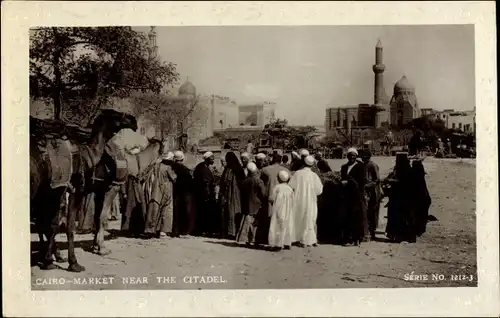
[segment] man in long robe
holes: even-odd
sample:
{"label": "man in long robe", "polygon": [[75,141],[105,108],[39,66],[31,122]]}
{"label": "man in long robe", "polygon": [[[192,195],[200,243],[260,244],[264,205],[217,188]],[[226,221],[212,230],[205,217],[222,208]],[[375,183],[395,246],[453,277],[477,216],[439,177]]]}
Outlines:
{"label": "man in long robe", "polygon": [[258,228],[260,226],[258,222],[258,217],[262,212],[262,208],[267,202],[264,183],[260,178],[258,169],[255,163],[251,162],[247,165],[249,176],[245,178],[242,184],[242,200],[241,204],[243,217],[236,238],[238,242],[242,242],[248,245],[254,243],[258,247],[259,243],[256,239]]}
{"label": "man in long robe", "polygon": [[203,155],[204,161],[198,164],[195,169],[193,174],[195,186],[195,192],[197,207],[197,223],[195,235],[214,234],[216,230],[217,219],[215,207],[216,203],[216,190],[215,177],[211,168],[215,161],[214,154],[211,152],[207,152]]}
{"label": "man in long robe", "polygon": [[281,170],[278,175],[279,183],[273,188],[270,196],[269,197],[269,202],[272,203],[272,213],[268,240],[270,246],[274,247],[278,250],[291,248],[292,239],[291,234],[293,231],[293,220],[292,216],[293,208],[293,190],[287,183],[290,177],[290,172],[283,170]]}
{"label": "man in long robe", "polygon": [[372,240],[375,239],[375,232],[378,226],[381,194],[380,179],[379,168],[377,164],[371,160],[371,152],[368,150],[363,151],[362,159],[365,165],[366,182],[365,187],[368,199],[367,206],[367,213],[369,228],[370,235]]}
{"label": "man in long robe", "polygon": [[344,190],[344,223],[344,244],[349,245],[354,245],[358,246],[363,241],[369,240],[369,236],[368,223],[365,194],[365,168],[363,162],[357,160],[358,153],[356,149],[350,148],[347,152],[348,162],[341,167],[341,178]]}
{"label": "man in long robe", "polygon": [[[281,166],[281,157],[277,152],[273,156],[273,164],[263,168],[261,171],[261,178],[264,183],[266,189],[265,190],[266,197],[270,197],[272,193],[273,188],[278,184],[278,176],[279,172],[285,170],[288,172],[285,168]],[[264,212],[261,216],[262,220],[259,220],[260,225],[259,230],[258,241],[263,244],[267,244],[269,227],[272,210],[272,204],[270,201],[267,206],[265,205],[263,206]]]}
{"label": "man in long robe", "polygon": [[295,227],[295,241],[298,241],[300,246],[317,246],[317,241],[316,224],[318,212],[317,200],[319,195],[321,195],[323,187],[319,176],[310,170],[314,163],[314,158],[311,156],[306,156],[304,161],[305,166],[294,174],[290,181],[290,185],[294,191],[294,205]]}
{"label": "man in long robe", "polygon": [[173,159],[173,153],[169,152],[156,163],[145,184],[145,198],[147,206],[147,211],[145,219],[145,234],[150,237],[156,236],[158,233],[160,237],[166,237],[168,233],[172,233],[173,211],[173,184],[176,180],[176,176],[171,167],[171,162]]}
{"label": "man in long robe", "polygon": [[181,235],[190,235],[194,230],[196,222],[196,212],[193,191],[194,191],[193,180],[190,170],[183,163],[185,157],[183,151],[176,151],[174,154],[174,162],[172,167],[177,177],[174,187],[174,214],[172,230],[172,236],[177,237]]}

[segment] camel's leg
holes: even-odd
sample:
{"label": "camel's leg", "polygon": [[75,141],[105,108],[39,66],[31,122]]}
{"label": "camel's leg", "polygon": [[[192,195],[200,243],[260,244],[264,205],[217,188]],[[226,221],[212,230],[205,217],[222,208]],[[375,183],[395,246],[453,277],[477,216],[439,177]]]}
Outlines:
{"label": "camel's leg", "polygon": [[68,247],[68,262],[69,264],[68,271],[75,272],[81,272],[86,269],[78,263],[75,253],[74,248],[74,235],[76,223],[76,215],[82,202],[82,198],[81,193],[74,193],[70,195],[68,207],[68,216],[67,233]]}
{"label": "camel's leg", "polygon": [[56,267],[53,263],[53,254],[56,249],[55,237],[59,226],[59,220],[58,218],[61,199],[66,189],[65,187],[60,187],[55,189],[48,189],[42,203],[42,208],[43,218],[40,223],[42,233],[44,233],[48,242],[44,251],[44,257],[42,261],[42,269],[55,269]]}
{"label": "camel's leg", "polygon": [[107,255],[111,253],[111,251],[105,248],[104,239],[104,227],[108,219],[114,199],[119,190],[119,186],[114,185],[102,196],[100,195],[96,196],[96,213],[95,217],[96,225],[96,231],[94,241],[94,249],[98,255]]}

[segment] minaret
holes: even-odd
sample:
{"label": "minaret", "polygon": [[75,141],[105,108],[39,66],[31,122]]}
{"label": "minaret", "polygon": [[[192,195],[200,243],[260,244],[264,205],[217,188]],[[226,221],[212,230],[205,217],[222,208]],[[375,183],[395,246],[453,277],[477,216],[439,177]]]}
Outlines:
{"label": "minaret", "polygon": [[151,27],[149,34],[148,32],[149,44],[149,57],[152,59],[156,58],[158,55],[158,47],[156,41],[156,27],[152,26]]}
{"label": "minaret", "polygon": [[378,112],[377,112],[375,125],[378,127],[382,124],[381,123],[388,120],[387,107],[386,108],[385,94],[384,87],[383,74],[385,70],[385,66],[383,63],[383,49],[381,41],[379,39],[376,45],[375,52],[375,63],[373,66],[373,71],[375,75],[374,82],[374,105]]}

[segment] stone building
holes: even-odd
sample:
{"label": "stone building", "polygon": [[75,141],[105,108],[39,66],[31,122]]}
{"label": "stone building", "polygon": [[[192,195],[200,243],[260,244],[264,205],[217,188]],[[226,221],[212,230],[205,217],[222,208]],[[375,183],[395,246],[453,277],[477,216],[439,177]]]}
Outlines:
{"label": "stone building", "polygon": [[390,122],[392,126],[401,126],[405,125],[409,123],[414,119],[420,117],[420,111],[417,98],[415,94],[415,89],[413,85],[412,86],[405,75],[394,85],[393,95],[390,102]]}
{"label": "stone building", "polygon": [[275,113],[276,103],[270,102],[265,101],[265,102],[247,105],[243,105],[239,106],[239,126],[256,126],[263,127],[268,124],[275,119]]}

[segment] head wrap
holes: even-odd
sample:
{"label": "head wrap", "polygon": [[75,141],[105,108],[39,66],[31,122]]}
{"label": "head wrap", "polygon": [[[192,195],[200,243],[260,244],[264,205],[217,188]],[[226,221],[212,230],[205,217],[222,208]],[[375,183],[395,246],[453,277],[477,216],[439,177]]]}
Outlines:
{"label": "head wrap", "polygon": [[130,154],[134,154],[133,155],[137,154],[141,151],[139,147],[135,147],[129,150]]}
{"label": "head wrap", "polygon": [[354,148],[350,148],[347,150],[347,154],[353,153],[354,154],[357,156],[358,156],[358,151]]}
{"label": "head wrap", "polygon": [[250,154],[247,152],[243,152],[240,157],[243,158],[248,158],[249,159],[250,158]]}
{"label": "head wrap", "polygon": [[258,153],[256,156],[256,158],[261,160],[266,159],[266,155],[262,153]]}
{"label": "head wrap", "polygon": [[174,156],[174,153],[170,151],[168,152],[163,154],[162,157],[163,160],[173,160]]}
{"label": "head wrap", "polygon": [[285,182],[289,180],[289,173],[287,171],[283,170],[281,170],[278,174],[278,178],[281,182]]}
{"label": "head wrap", "polygon": [[313,166],[313,165],[315,161],[314,157],[313,157],[309,155],[305,157],[304,162],[306,165],[310,167]]}
{"label": "head wrap", "polygon": [[185,156],[184,158],[184,153],[181,151],[176,151],[174,154],[174,158],[176,161],[180,161],[184,160]]}
{"label": "head wrap", "polygon": [[255,163],[251,162],[247,164],[247,168],[249,172],[250,171],[252,173],[254,173],[258,171],[258,169]]}
{"label": "head wrap", "polygon": [[205,152],[203,155],[203,158],[206,159],[207,159],[214,156],[214,154],[212,152],[208,151],[209,152]]}
{"label": "head wrap", "polygon": [[309,151],[306,149],[302,149],[301,151],[300,149],[300,154],[302,157],[306,157],[310,155]]}

